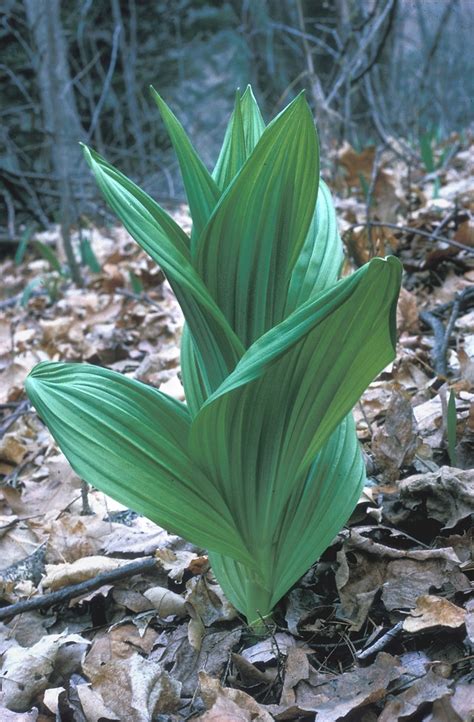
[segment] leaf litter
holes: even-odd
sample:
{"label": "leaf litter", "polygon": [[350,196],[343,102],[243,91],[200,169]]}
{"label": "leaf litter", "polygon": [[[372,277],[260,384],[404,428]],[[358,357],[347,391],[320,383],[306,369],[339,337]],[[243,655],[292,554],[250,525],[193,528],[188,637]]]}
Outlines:
{"label": "leaf litter", "polygon": [[[2,617],[0,632],[2,673],[1,720],[170,720],[280,720],[466,722],[473,719],[472,684],[474,601],[469,597],[473,573],[471,520],[474,509],[474,298],[472,148],[461,148],[448,168],[439,170],[439,198],[432,179],[417,169],[408,188],[403,162],[392,154],[368,149],[359,154],[345,143],[336,158],[333,182],[338,217],[347,252],[346,271],[362,264],[375,254],[396,253],[404,262],[405,276],[398,312],[398,358],[368,388],[354,412],[359,437],[366,455],[369,482],[349,523],[319,560],[278,605],[274,621],[260,639],[251,634],[217,586],[205,553],[85,485],[70,468],[24,397],[23,383],[31,368],[41,360],[85,361],[111,368],[184,399],[178,359],[183,317],[162,272],[138,250],[121,228],[89,228],[87,234],[102,271],[87,273],[83,289],[58,278],[57,298],[38,290],[21,306],[21,291],[39,275],[56,273],[30,252],[19,267],[9,258],[0,261],[3,282],[0,306],[0,530],[2,607],[40,598],[40,607]],[[109,583],[107,573],[150,558],[156,563]],[[58,229],[35,235],[52,248],[58,243]],[[67,601],[50,604],[47,595],[63,589],[71,593]],[[189,226],[186,207],[173,211],[178,223]],[[455,418],[447,412],[450,393],[454,399]],[[448,237],[465,248],[446,243]],[[81,593],[83,582],[93,585]]]}

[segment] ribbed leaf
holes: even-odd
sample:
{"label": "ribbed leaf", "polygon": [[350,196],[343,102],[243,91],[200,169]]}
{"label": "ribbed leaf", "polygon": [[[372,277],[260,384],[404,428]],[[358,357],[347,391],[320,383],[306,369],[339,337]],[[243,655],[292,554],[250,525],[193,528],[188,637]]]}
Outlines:
{"label": "ribbed leaf", "polygon": [[247,157],[251,154],[265,129],[265,124],[258,105],[253,93],[250,85],[248,85],[241,98],[241,110],[243,122],[246,151]]}
{"label": "ribbed leaf", "polygon": [[338,280],[343,260],[342,244],[337,227],[337,222],[330,192],[324,181],[320,178],[317,202],[315,210],[308,233],[298,259],[293,270],[289,287],[285,311],[286,316],[313,296],[332,286]]}
{"label": "ribbed leaf", "polygon": [[187,538],[200,546],[222,550],[226,549],[225,553],[251,561],[235,528],[230,511],[209,479],[200,471],[189,457],[186,446],[190,420],[186,406],[143,384],[111,371],[86,364],[66,364],[45,362],[35,367],[26,382],[26,392],[73,468],[82,478],[119,501],[170,530]]}
{"label": "ribbed leaf", "polygon": [[188,245],[189,239],[174,221],[145,193],[96,153],[85,148],[86,158],[106,199],[135,240],[161,267],[170,282],[196,341],[195,349],[201,368],[205,370],[204,380],[209,392],[217,387],[220,383],[235,366],[243,351],[242,345],[212,298],[192,265]]}
{"label": "ribbed leaf", "polygon": [[252,345],[225,382],[206,402],[192,423],[190,438],[190,452],[211,477],[234,512],[237,526],[262,567],[268,565],[272,539],[268,536],[266,546],[262,545],[261,529],[269,530],[282,512],[294,488],[307,473],[316,455],[374,377],[394,356],[394,310],[400,282],[400,264],[395,258],[377,259],[317,298],[310,301]]}
{"label": "ribbed leaf", "polygon": [[178,159],[193,222],[193,238],[197,238],[206,224],[221,194],[220,189],[202,162],[180,123],[167,105],[152,86],[151,93],[159,109]]}
{"label": "ribbed leaf", "polygon": [[212,176],[218,186],[221,190],[225,189],[230,183],[243,165],[247,157],[244,130],[241,108],[240,96],[237,92],[235,102],[234,109],[227,127],[222,147],[215,167]]}
{"label": "ribbed leaf", "polygon": [[264,617],[286,592],[321,555],[350,516],[359,497],[365,476],[365,469],[352,418],[350,414],[338,427],[322,450],[317,455],[306,477],[295,487],[279,517],[274,519],[270,529],[261,527],[262,544],[266,537],[272,540],[269,561],[258,573],[243,564],[216,552],[209,554],[213,569],[228,598],[246,615],[250,622],[258,621],[257,612]]}
{"label": "ribbed leaf", "polygon": [[223,190],[230,184],[252,152],[265,129],[265,125],[260,111],[250,86],[248,86],[243,95],[237,94],[234,109],[227,127],[222,148],[217,162],[213,172],[213,177],[219,187]]}
{"label": "ribbed leaf", "polygon": [[198,242],[196,263],[198,271],[231,325],[246,347],[283,318],[288,285],[292,270],[303,245],[315,207],[319,174],[319,158],[316,132],[309,108],[301,94],[267,127],[248,160],[220,200]]}

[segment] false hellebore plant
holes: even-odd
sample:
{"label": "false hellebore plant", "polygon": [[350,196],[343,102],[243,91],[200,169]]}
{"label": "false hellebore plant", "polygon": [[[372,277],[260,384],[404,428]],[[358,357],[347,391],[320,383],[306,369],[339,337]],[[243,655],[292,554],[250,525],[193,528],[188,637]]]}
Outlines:
{"label": "false hellebore plant", "polygon": [[322,553],[352,513],[364,480],[364,467],[350,410],[366,387],[394,356],[396,303],[400,282],[400,264],[396,258],[374,259],[352,275],[339,280],[343,255],[329,190],[319,178],[318,140],[311,113],[301,94],[266,127],[250,87],[236,101],[214,172],[209,174],[178,121],[157,93],[152,91],[178,158],[194,226],[190,238],[153,199],[95,152],[85,147],[86,158],[106,199],[133,238],[163,268],[187,320],[182,337],[181,362],[186,405],[153,388],[115,372],[92,365],[44,362],[35,367],[26,383],[28,395],[76,472],[85,480],[160,525],[209,550],[213,570],[230,601],[254,624],[270,614],[275,604]]}

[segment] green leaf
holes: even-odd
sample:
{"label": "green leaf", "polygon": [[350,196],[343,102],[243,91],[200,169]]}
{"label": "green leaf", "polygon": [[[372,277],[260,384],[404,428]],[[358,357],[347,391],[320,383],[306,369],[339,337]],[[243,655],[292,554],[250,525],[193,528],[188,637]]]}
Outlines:
{"label": "green leaf", "polygon": [[61,275],[63,275],[63,270],[60,262],[57,256],[53,250],[47,245],[40,241],[35,241],[35,246],[41,255],[50,265],[51,269],[55,271]]}
{"label": "green leaf", "polygon": [[83,237],[80,242],[81,260],[83,265],[87,265],[93,273],[100,273],[101,267],[99,262],[87,237]]}
{"label": "green leaf", "polygon": [[259,109],[250,86],[248,86],[241,98],[237,92],[234,110],[228,125],[219,157],[213,172],[213,177],[219,187],[224,191],[229,185],[251,154],[265,129],[265,125]]}
{"label": "green leaf", "polygon": [[315,210],[308,233],[298,259],[292,272],[285,311],[285,317],[313,296],[325,290],[335,284],[339,277],[343,261],[343,254],[342,245],[337,226],[337,222],[330,192],[324,181],[320,178],[317,202]]}
{"label": "green leaf", "polygon": [[197,269],[207,287],[245,347],[282,319],[292,270],[303,246],[315,208],[319,175],[319,158],[317,138],[310,110],[301,94],[267,127],[250,157],[232,183],[224,193],[199,240],[196,261]]}
{"label": "green leaf", "polygon": [[258,620],[258,615],[265,617],[287,591],[322,554],[351,515],[359,497],[365,478],[365,468],[352,417],[350,414],[337,428],[313,462],[308,473],[292,491],[287,503],[278,518],[274,519],[271,529],[266,529],[266,535],[271,541],[267,560],[258,572],[227,556],[214,552],[209,555],[213,570],[229,600],[245,614],[250,623]]}
{"label": "green leaf", "polygon": [[248,85],[241,98],[241,109],[243,124],[246,152],[247,158],[251,154],[261,137],[265,129],[265,124],[258,105],[250,85]]}
{"label": "green leaf", "polygon": [[193,238],[197,238],[206,224],[221,194],[221,191],[204,165],[190,141],[181,124],[161,97],[151,85],[150,87],[151,93],[158,107],[166,127],[178,159],[193,222]]}
{"label": "green leaf", "polygon": [[192,265],[187,236],[165,211],[133,183],[96,153],[86,148],[86,158],[107,201],[132,236],[147,253],[160,265],[174,291],[195,339],[195,350],[202,368],[206,370],[205,382],[208,392],[216,388],[233,368],[243,352],[242,346]]}
{"label": "green leaf", "polygon": [[138,296],[143,292],[143,285],[139,278],[136,275],[130,268],[129,271],[129,278],[133,293]]}
{"label": "green leaf", "polygon": [[273,562],[269,559],[273,525],[283,511],[295,487],[305,478],[316,455],[354,405],[364,389],[394,356],[395,305],[400,283],[400,262],[392,257],[386,260],[376,259],[326,292],[309,301],[253,344],[221,387],[207,400],[192,423],[190,437],[190,450],[199,465],[213,480],[233,512],[237,526],[262,570]]}
{"label": "green leaf", "polygon": [[109,370],[85,364],[69,364],[45,362],[36,366],[26,380],[26,390],[30,399],[77,474],[92,485],[155,522],[201,546],[221,549],[225,548],[227,553],[251,563],[233,522],[230,512],[211,482],[190,459],[186,447],[190,418],[185,405],[146,385]]}
{"label": "green leaf", "polygon": [[33,223],[28,225],[22,233],[15,255],[14,259],[15,265],[20,265],[24,258],[25,253],[32,234],[37,224]]}
{"label": "green leaf", "polygon": [[222,147],[215,167],[212,175],[219,188],[223,190],[226,188],[237,174],[247,158],[240,97],[238,93],[236,95],[234,109],[227,127]]}

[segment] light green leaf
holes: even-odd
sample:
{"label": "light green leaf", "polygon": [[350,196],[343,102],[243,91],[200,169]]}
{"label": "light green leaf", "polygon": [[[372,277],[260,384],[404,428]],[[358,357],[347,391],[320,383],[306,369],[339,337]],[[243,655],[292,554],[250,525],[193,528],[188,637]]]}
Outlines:
{"label": "light green leaf", "polygon": [[212,298],[192,265],[187,236],[163,209],[127,178],[96,153],[86,148],[86,158],[95,175],[98,184],[110,206],[116,213],[128,231],[144,250],[161,266],[173,289],[196,341],[195,350],[202,368],[206,370],[205,382],[208,392],[216,388],[233,368],[243,352],[242,345]]}
{"label": "light green leaf", "polygon": [[232,327],[246,347],[283,318],[288,286],[292,270],[302,248],[315,208],[319,175],[319,156],[316,132],[309,108],[301,94],[267,127],[248,160],[220,200],[198,242],[196,265],[199,273]]}
{"label": "light green leaf", "polygon": [[324,181],[320,178],[317,202],[315,210],[308,233],[298,259],[292,272],[285,311],[286,316],[313,296],[325,290],[337,282],[343,262],[343,254],[342,245],[337,226],[337,222],[330,192]]}
{"label": "light green leaf", "polygon": [[241,98],[241,110],[243,122],[246,152],[248,158],[260,139],[265,129],[265,124],[258,105],[250,85],[248,85]]}
{"label": "light green leaf", "polygon": [[223,190],[229,185],[244,163],[247,157],[241,106],[240,96],[237,92],[234,109],[227,127],[222,147],[215,167],[212,175],[219,188]]}
{"label": "light green leaf", "polygon": [[179,162],[182,176],[193,222],[193,238],[197,238],[206,224],[221,194],[220,189],[202,162],[180,123],[167,105],[153,87],[150,86],[151,93],[158,107],[168,132]]}
{"label": "light green leaf", "polygon": [[316,455],[356,402],[363,390],[394,356],[394,310],[400,282],[400,263],[392,257],[386,260],[376,259],[323,294],[309,301],[252,345],[229,377],[204,404],[191,426],[190,449],[195,459],[212,479],[233,511],[238,528],[257,558],[268,553],[261,545],[260,529],[268,529],[283,510],[295,485],[301,477],[305,477]]}
{"label": "light green leaf", "polygon": [[45,362],[36,366],[26,381],[26,389],[29,397],[76,473],[92,485],[155,522],[203,547],[225,549],[227,553],[251,563],[235,527],[229,510],[212,483],[196,466],[189,457],[186,446],[190,417],[185,405],[146,385],[109,370],[85,364],[68,364]]}
{"label": "light green leaf", "polygon": [[213,177],[220,189],[225,190],[240,170],[253,151],[265,128],[265,124],[250,86],[248,86],[241,98],[237,92],[234,110],[229,121],[219,157],[213,172]]}
{"label": "light green leaf", "polygon": [[258,621],[258,613],[264,618],[288,590],[322,554],[348,519],[356,504],[365,478],[365,468],[351,414],[338,427],[322,450],[317,454],[307,474],[293,489],[286,505],[278,517],[273,518],[271,528],[261,527],[261,544],[268,547],[268,557],[258,571],[217,552],[213,552],[209,555],[213,570],[226,594],[233,604],[244,613],[250,622]]}

